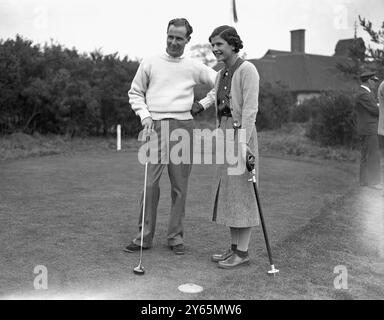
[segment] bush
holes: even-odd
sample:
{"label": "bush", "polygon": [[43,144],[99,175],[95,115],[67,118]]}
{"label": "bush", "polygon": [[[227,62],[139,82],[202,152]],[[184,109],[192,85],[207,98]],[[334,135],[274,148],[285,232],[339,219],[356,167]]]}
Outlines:
{"label": "bush", "polygon": [[[259,97],[259,109],[256,124],[258,130],[269,129],[276,129],[281,128],[282,124],[289,122],[289,112],[290,106],[294,104],[294,97],[285,87],[277,85],[276,87],[268,83],[264,83],[260,86]],[[216,118],[215,112],[215,108],[211,107],[208,110],[200,114],[196,118],[197,121],[211,121]],[[199,100],[205,97],[209,90],[210,89],[206,86],[199,85],[194,89],[195,100]]]}
{"label": "bush", "polygon": [[125,57],[121,59],[117,53],[106,55],[97,50],[89,54],[79,54],[76,49],[69,50],[59,44],[46,45],[42,47],[17,35],[15,40],[9,39],[5,41],[0,40],[0,134],[10,134],[16,132],[48,134],[46,133],[63,134],[73,136],[96,135],[102,134],[106,136],[112,133],[117,124],[124,124],[127,129],[123,131],[132,136],[137,135],[140,123],[130,107],[127,93],[139,65],[139,61],[132,61]]}
{"label": "bush", "polygon": [[281,128],[282,124],[289,122],[289,111],[290,107],[294,104],[294,97],[285,87],[277,85],[272,86],[270,83],[264,83],[260,86],[259,99],[259,110],[256,123],[258,130],[269,129],[277,129]]}
{"label": "bush", "polygon": [[308,133],[308,137],[313,140],[317,141],[326,146],[336,146],[338,145],[350,147],[356,147],[358,139],[355,126],[354,103],[353,95],[344,93],[339,94],[333,93],[327,93],[311,102],[318,107],[314,116],[311,117]]}
{"label": "bush", "polygon": [[312,98],[302,102],[300,105],[293,104],[290,109],[289,114],[290,112],[290,121],[293,122],[303,123],[307,122],[312,118],[316,117],[317,112],[319,108],[319,102],[318,98]]}

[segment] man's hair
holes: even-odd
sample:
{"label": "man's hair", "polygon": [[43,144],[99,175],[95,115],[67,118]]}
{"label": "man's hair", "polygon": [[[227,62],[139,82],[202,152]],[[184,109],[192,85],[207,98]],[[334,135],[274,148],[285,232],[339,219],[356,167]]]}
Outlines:
{"label": "man's hair", "polygon": [[167,33],[171,25],[173,25],[176,27],[185,26],[186,28],[186,37],[191,37],[189,36],[193,33],[193,29],[188,20],[184,18],[176,18],[171,20],[170,20],[168,24],[167,31]]}
{"label": "man's hair", "polygon": [[228,44],[234,46],[235,50],[234,48],[235,53],[236,53],[240,52],[238,51],[243,48],[243,43],[235,28],[232,27],[227,25],[223,25],[223,26],[218,27],[214,30],[209,38],[209,43],[213,37],[218,36],[225,40]]}

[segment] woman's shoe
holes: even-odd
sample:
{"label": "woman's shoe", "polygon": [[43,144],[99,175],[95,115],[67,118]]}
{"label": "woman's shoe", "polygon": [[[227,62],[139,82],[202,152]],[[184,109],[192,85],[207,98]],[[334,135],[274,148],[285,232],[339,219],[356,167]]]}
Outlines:
{"label": "woman's shoe", "polygon": [[228,249],[228,250],[222,253],[218,254],[214,254],[211,256],[211,260],[214,262],[218,262],[223,261],[227,259],[233,255],[235,253],[230,249]]}
{"label": "woman's shoe", "polygon": [[218,263],[218,267],[220,268],[227,269],[231,269],[241,265],[248,265],[250,262],[248,255],[244,257],[241,257],[239,256],[235,253],[233,253],[229,258],[223,261],[219,261]]}

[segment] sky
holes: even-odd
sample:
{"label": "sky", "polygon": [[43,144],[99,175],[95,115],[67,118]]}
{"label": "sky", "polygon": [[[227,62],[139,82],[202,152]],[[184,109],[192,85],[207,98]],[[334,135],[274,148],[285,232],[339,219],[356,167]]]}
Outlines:
{"label": "sky", "polygon": [[[384,0],[236,0],[239,23],[233,23],[231,12],[231,0],[49,0],[0,0],[0,39],[14,38],[18,34],[37,43],[43,44],[52,40],[69,48],[75,48],[80,52],[91,52],[98,48],[105,54],[118,52],[121,57],[127,56],[131,59],[138,59],[165,51],[166,43],[166,29],[169,20],[176,17],[186,17],[194,28],[191,40],[186,49],[186,54],[190,55],[190,46],[208,43],[208,38],[214,28],[224,24],[231,24],[236,28],[245,45],[243,51],[249,59],[262,57],[268,49],[283,50],[290,51],[290,30],[305,29],[306,52],[314,54],[333,55],[335,46],[339,39],[353,38],[354,34],[354,23],[359,15],[371,21],[377,31],[384,21]],[[357,35],[363,38],[369,45],[369,36],[358,26]]]}

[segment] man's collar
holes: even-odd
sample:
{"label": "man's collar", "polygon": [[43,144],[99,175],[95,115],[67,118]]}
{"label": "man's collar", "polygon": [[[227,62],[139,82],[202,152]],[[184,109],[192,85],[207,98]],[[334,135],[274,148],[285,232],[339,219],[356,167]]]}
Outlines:
{"label": "man's collar", "polygon": [[371,93],[370,87],[369,89],[367,86],[361,85],[361,87],[365,89],[369,92]]}
{"label": "man's collar", "polygon": [[168,52],[165,52],[165,54],[168,58],[173,59],[179,59],[180,60],[184,58],[185,57],[184,53],[179,57],[174,57],[168,54]]}

